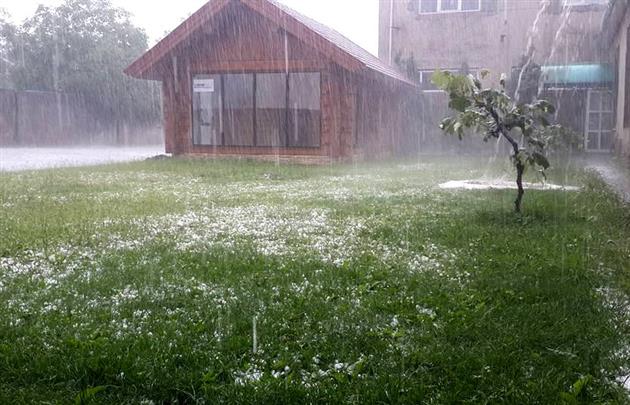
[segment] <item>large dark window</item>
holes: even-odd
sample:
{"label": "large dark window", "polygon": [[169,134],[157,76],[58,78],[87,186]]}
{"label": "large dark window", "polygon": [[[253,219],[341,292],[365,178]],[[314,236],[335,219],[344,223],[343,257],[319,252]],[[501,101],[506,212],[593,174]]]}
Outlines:
{"label": "large dark window", "polygon": [[319,147],[320,122],[320,75],[317,73],[295,73],[289,75],[289,118],[288,122],[289,136],[289,146],[302,147]]}
{"label": "large dark window", "polygon": [[196,75],[193,79],[193,140],[195,145],[222,146],[297,147],[320,147],[321,119],[320,97],[321,93],[321,79],[319,73],[301,73],[275,73],[204,75]]}
{"label": "large dark window", "polygon": [[254,116],[254,76],[250,74],[228,74],[223,76],[225,105],[224,103],[224,111],[223,124],[225,135],[225,146],[254,146],[254,124],[253,120]]}
{"label": "large dark window", "polygon": [[287,80],[286,74],[280,73],[272,73],[268,74],[256,74],[256,113],[257,145],[262,146],[269,146],[273,147],[286,146],[286,116],[287,112],[286,108]]}

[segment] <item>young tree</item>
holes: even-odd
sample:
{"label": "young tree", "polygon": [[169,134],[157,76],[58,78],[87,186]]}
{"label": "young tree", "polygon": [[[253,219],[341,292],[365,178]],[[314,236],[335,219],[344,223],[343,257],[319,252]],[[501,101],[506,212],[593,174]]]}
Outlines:
{"label": "young tree", "polygon": [[16,30],[15,26],[10,21],[9,15],[4,9],[0,8],[0,88],[10,88],[11,86],[9,74],[10,74],[10,70],[14,65],[10,44],[13,42]]}
{"label": "young tree", "polygon": [[[520,214],[522,199],[524,194],[523,176],[528,166],[540,167],[542,173],[551,166],[544,152],[547,146],[546,129],[550,127],[548,115],[554,113],[555,107],[545,100],[539,100],[529,104],[517,104],[505,92],[505,76],[500,79],[500,89],[483,88],[480,81],[471,75],[454,75],[448,72],[437,72],[433,75],[433,83],[448,93],[450,98],[449,107],[455,111],[457,115],[443,119],[440,128],[448,134],[455,134],[462,140],[466,129],[471,129],[483,135],[484,142],[494,138],[502,138],[510,144],[512,151],[511,158],[516,170],[516,181],[518,192],[515,202],[515,211]],[[487,77],[489,73],[483,70],[482,78]]]}

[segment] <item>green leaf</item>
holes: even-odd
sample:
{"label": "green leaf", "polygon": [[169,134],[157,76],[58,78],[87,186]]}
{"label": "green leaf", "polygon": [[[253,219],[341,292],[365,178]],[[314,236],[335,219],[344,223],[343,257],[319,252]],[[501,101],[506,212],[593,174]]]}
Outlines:
{"label": "green leaf", "polygon": [[451,99],[449,103],[449,107],[455,110],[460,112],[464,112],[471,104],[469,100],[466,97],[458,95],[452,94]]}
{"label": "green leaf", "polygon": [[573,384],[572,391],[577,398],[591,381],[592,380],[592,376],[588,375],[587,376],[583,376],[579,379]]}
{"label": "green leaf", "polygon": [[437,87],[441,89],[446,90],[449,86],[451,82],[452,78],[452,75],[448,72],[443,72],[439,70],[437,70],[432,76],[432,83]]}
{"label": "green leaf", "polygon": [[105,386],[97,386],[95,387],[91,387],[79,393],[75,398],[75,405],[82,405],[91,403],[95,398],[96,394],[103,391],[108,387]]}

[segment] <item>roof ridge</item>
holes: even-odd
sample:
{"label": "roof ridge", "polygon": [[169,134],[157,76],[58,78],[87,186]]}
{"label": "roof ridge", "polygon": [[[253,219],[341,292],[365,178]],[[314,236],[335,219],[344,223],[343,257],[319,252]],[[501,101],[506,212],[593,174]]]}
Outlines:
{"label": "roof ridge", "polygon": [[394,79],[412,86],[417,86],[395,67],[389,65],[336,30],[316,20],[311,18],[276,0],[209,0],[187,19],[149,50],[125,69],[125,73],[134,76],[141,77],[156,63],[164,57],[212,17],[233,2],[238,2],[267,18],[270,16],[265,14],[263,4],[267,4],[279,11],[282,15],[287,16],[354,60],[360,66],[390,78]]}

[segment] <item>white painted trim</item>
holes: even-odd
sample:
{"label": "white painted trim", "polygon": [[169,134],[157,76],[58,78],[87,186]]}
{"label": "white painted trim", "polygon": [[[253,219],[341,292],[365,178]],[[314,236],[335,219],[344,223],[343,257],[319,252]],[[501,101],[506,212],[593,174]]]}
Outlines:
{"label": "white painted trim", "polygon": [[442,10],[442,0],[437,0],[437,11],[433,12],[422,12],[422,0],[418,0],[418,14],[423,15],[446,14],[462,13],[481,12],[481,0],[477,0],[478,5],[478,9],[466,10],[462,10],[462,4],[463,0],[458,0],[458,6],[456,10]]}
{"label": "white painted trim", "polygon": [[394,29],[393,24],[394,16],[393,18],[394,12],[393,10],[394,6],[394,0],[390,0],[390,6],[389,27],[389,64],[392,65],[393,61],[393,33]]}
{"label": "white painted trim", "polygon": [[[603,114],[614,114],[615,112],[611,109],[603,109],[603,97],[605,93],[611,94],[611,100],[614,94],[610,90],[594,88],[589,88],[587,94],[586,105],[584,137],[584,151],[591,152],[606,153],[611,151],[614,145],[612,145],[607,149],[602,148],[602,134],[609,131],[611,135],[611,141],[613,144],[615,129],[614,127],[607,130],[602,129],[603,119]],[[599,124],[597,130],[590,130],[590,113],[598,114]],[[597,109],[591,109],[591,97],[593,92],[600,93],[600,103]],[[597,133],[597,149],[590,149],[588,146],[590,133]]]}

